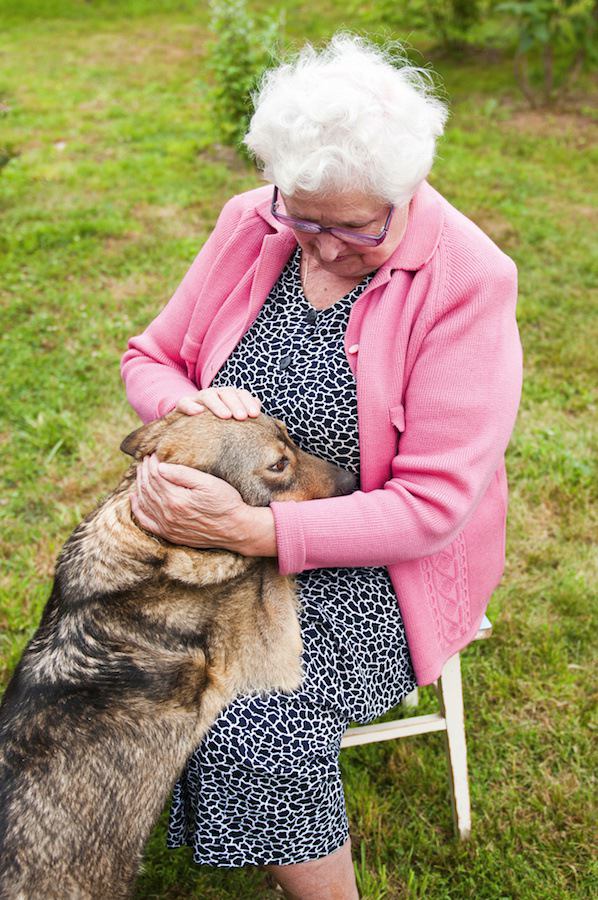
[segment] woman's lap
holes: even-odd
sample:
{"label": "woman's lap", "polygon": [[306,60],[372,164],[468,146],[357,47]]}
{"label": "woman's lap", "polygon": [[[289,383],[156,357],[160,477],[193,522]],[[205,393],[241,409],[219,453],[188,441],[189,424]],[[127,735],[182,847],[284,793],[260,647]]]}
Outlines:
{"label": "woman's lap", "polygon": [[291,695],[273,693],[266,696],[242,696],[226,708],[189,760],[184,774],[174,791],[169,833],[169,846],[193,845],[195,862],[223,866],[285,864],[319,858],[341,847],[348,835],[343,792],[338,763],[340,741],[348,723],[347,715],[322,694],[321,680],[315,670],[321,664],[320,653],[309,655],[311,641],[321,641],[323,636],[312,623],[304,623],[304,681],[300,690]]}
{"label": "woman's lap", "polygon": [[[338,759],[342,735],[351,720],[368,720],[384,710],[375,704],[388,704],[388,689],[377,691],[375,670],[364,664],[363,647],[355,658],[354,636],[308,603],[303,606],[301,621],[304,649],[304,682],[299,690],[290,695],[275,693],[264,696],[242,696],[223,711],[190,759],[173,795],[168,841],[169,846],[193,845],[195,862],[221,866],[287,864],[322,858],[342,846],[349,835]],[[380,640],[386,644],[394,634],[396,659],[395,673],[405,679],[406,689],[411,689],[410,665],[405,666],[402,625],[395,601],[388,611],[389,622],[379,621]],[[379,672],[385,679],[394,669],[383,659]],[[365,659],[376,655],[374,647],[368,647]]]}

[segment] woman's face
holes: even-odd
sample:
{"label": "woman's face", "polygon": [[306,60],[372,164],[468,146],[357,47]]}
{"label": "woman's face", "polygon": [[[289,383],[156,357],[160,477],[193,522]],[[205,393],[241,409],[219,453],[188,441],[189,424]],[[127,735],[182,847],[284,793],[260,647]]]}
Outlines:
{"label": "woman's face", "polygon": [[[296,238],[303,251],[315,260],[320,267],[329,273],[348,278],[362,277],[380,266],[389,259],[403,237],[407,221],[408,205],[402,209],[395,209],[385,240],[377,246],[362,245],[345,241],[329,233],[311,234],[294,230]],[[297,192],[283,197],[285,209],[289,215],[314,222],[324,226],[339,226],[370,234],[379,234],[384,226],[390,207],[357,191],[322,197],[312,194]]]}

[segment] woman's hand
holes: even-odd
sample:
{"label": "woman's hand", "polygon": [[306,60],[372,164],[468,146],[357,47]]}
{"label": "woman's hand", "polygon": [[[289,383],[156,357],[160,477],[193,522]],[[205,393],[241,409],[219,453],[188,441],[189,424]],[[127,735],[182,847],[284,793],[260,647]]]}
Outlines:
{"label": "woman's hand", "polygon": [[260,414],[261,405],[260,401],[246,390],[228,386],[217,388],[208,388],[191,395],[187,395],[179,399],[176,406],[177,410],[188,415],[194,415],[202,412],[206,409],[210,410],[217,417],[227,419],[232,417],[241,421],[249,417],[256,417]]}
{"label": "woman's hand", "polygon": [[136,484],[130,495],[132,512],[141,526],[173,543],[192,547],[229,549],[247,556],[276,556],[277,551],[273,516],[269,508],[256,508],[246,505],[237,490],[223,480],[189,467],[159,462],[156,456],[147,456],[138,467]]}
{"label": "woman's hand", "polygon": [[[277,551],[273,516],[269,508],[256,508],[246,505],[237,490],[223,480],[189,467],[159,462],[156,456],[145,457],[137,469],[136,483],[131,495],[131,509],[140,525],[147,530],[175,544],[207,549],[213,548],[228,549],[249,556],[276,556]],[[227,386],[220,388],[209,388],[181,398],[175,408],[187,415],[195,415],[207,409],[220,418],[233,418],[242,420],[260,415],[261,402],[245,390]]]}

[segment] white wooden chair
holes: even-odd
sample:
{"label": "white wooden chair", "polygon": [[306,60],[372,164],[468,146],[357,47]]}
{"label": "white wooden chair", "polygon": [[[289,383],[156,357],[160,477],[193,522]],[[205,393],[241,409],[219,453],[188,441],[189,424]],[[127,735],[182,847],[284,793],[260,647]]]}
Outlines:
{"label": "white wooden chair", "polygon": [[[433,683],[439,702],[440,712],[431,714],[421,715],[370,725],[349,728],[342,739],[341,748],[405,737],[433,731],[444,731],[448,761],[452,812],[456,834],[462,839],[468,838],[471,830],[471,817],[467,765],[467,758],[461,674],[459,652],[446,662],[438,679]],[[474,640],[489,638],[492,632],[492,625],[485,615]],[[407,707],[416,707],[418,703],[418,688],[404,698],[402,704]]]}

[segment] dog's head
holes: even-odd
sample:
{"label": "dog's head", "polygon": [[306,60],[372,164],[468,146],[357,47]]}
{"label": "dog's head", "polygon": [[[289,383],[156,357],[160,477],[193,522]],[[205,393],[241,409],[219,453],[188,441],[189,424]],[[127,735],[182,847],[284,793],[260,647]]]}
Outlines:
{"label": "dog's head", "polygon": [[352,474],[300,450],[292,441],[282,423],[262,414],[245,420],[221,419],[207,411],[191,416],[173,412],[134,431],[121,443],[121,450],[139,460],[154,452],[161,461],[193,467],[225,480],[237,489],[247,504],[266,507],[272,500],[301,500],[321,498],[349,493],[356,488],[356,479]]}

